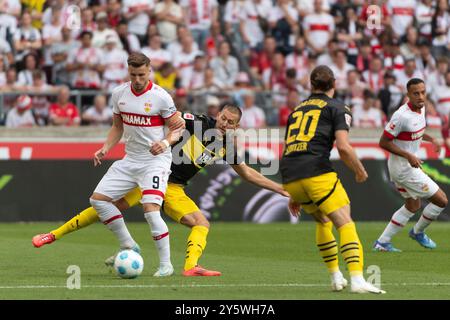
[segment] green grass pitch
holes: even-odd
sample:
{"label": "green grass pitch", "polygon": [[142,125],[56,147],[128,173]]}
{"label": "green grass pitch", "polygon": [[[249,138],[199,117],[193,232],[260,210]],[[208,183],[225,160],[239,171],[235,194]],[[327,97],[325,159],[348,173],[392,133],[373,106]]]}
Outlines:
{"label": "green grass pitch", "polygon": [[[241,223],[213,223],[205,252],[201,260],[203,266],[222,271],[222,277],[183,277],[181,273],[184,257],[185,243],[190,229],[170,222],[172,259],[176,272],[171,278],[152,278],[158,262],[157,254],[146,223],[129,223],[129,229],[142,248],[145,265],[143,274],[136,279],[126,280],[120,279],[103,265],[103,260],[117,250],[117,242],[107,228],[99,223],[71,234],[53,244],[37,249],[31,245],[32,235],[49,231],[59,224],[51,223],[0,223],[1,245],[0,299],[157,299],[161,300],[184,299],[268,299],[272,300],[329,299],[450,299],[450,269],[448,265],[450,258],[450,223],[434,223],[429,229],[429,234],[439,247],[432,251],[424,249],[406,235],[411,223],[395,238],[395,245],[405,251],[401,253],[376,253],[371,251],[371,244],[383,229],[386,223],[357,223],[357,228],[365,249],[365,268],[374,264],[380,267],[382,288],[388,292],[384,295],[363,295],[351,294],[347,289],[339,293],[330,292],[329,278],[314,243],[315,225],[309,222],[301,222],[296,225],[281,223],[260,225]],[[69,276],[66,272],[69,265],[78,265],[81,270],[81,289],[70,290],[65,286]],[[340,260],[341,270],[345,271],[345,267]]]}

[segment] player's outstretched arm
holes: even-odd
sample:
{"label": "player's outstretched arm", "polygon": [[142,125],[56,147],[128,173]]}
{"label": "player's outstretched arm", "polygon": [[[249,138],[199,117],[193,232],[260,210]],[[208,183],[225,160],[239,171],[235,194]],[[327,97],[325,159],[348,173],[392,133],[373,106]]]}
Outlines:
{"label": "player's outstretched arm", "polygon": [[230,165],[235,171],[238,175],[247,181],[256,185],[263,188],[273,191],[289,198],[289,194],[285,191],[281,185],[267,178],[252,168],[243,163],[236,165]]}
{"label": "player's outstretched arm", "polygon": [[355,152],[349,142],[348,135],[348,130],[338,130],[335,132],[336,140],[336,146],[338,150],[341,159],[346,165],[350,169],[355,173],[355,180],[358,182],[363,182],[369,177],[363,165],[357,156]]}
{"label": "player's outstretched arm", "polygon": [[122,137],[124,129],[122,119],[120,115],[114,113],[113,119],[113,123],[103,147],[94,154],[94,166],[100,165],[102,159],[109,151],[112,148],[119,142]]}
{"label": "player's outstretched arm", "polygon": [[412,167],[419,168],[421,167],[422,162],[419,158],[412,154],[402,149],[393,143],[393,139],[384,134],[383,134],[380,139],[379,144],[380,147],[395,155],[400,156],[408,160],[408,161]]}

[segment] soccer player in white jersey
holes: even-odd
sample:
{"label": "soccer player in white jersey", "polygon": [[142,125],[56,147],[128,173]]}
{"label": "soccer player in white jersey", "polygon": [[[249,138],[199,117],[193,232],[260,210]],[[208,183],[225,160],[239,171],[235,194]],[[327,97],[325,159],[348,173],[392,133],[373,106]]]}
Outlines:
{"label": "soccer player in white jersey", "polygon": [[129,233],[121,213],[112,202],[121,198],[129,191],[137,186],[141,188],[143,196],[141,202],[143,206],[145,218],[150,226],[151,232],[157,248],[160,260],[160,265],[154,276],[170,276],[173,272],[173,267],[170,260],[170,252],[168,227],[160,215],[160,207],[163,201],[169,175],[172,158],[169,142],[164,137],[164,124],[168,125],[170,132],[184,127],[184,121],[177,112],[171,96],[163,89],[149,80],[150,72],[150,61],[143,53],[132,53],[127,60],[129,74],[131,82],[124,83],[113,90],[111,99],[114,113],[112,126],[103,147],[94,154],[94,165],[97,166],[112,147],[116,145],[124,134],[126,156],[112,165],[97,186],[90,199],[90,203],[97,211],[99,218],[118,239],[120,244],[120,249],[132,249],[140,253],[140,248]]}
{"label": "soccer player in white jersey", "polygon": [[440,145],[429,135],[425,133],[426,122],[425,117],[426,88],[423,79],[413,78],[407,82],[407,94],[409,102],[401,106],[393,115],[380,140],[380,146],[391,153],[388,162],[388,169],[392,180],[400,193],[405,199],[405,205],[397,210],[382,234],[375,242],[373,247],[374,251],[401,252],[391,244],[392,237],[400,231],[421,207],[421,199],[426,199],[430,202],[423,210],[422,214],[415,226],[409,231],[409,236],[425,248],[433,249],[437,246],[424,232],[425,228],[429,226],[440,214],[446,207],[448,202],[446,194],[439,187],[421,168],[422,161],[417,156],[422,139],[435,145],[436,151],[440,152]]}

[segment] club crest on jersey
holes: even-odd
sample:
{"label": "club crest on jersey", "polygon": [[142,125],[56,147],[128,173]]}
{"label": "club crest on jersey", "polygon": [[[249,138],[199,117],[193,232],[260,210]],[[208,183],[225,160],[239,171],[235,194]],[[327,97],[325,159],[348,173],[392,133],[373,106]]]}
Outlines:
{"label": "club crest on jersey", "polygon": [[149,113],[151,109],[151,103],[144,103],[144,111],[147,113]]}
{"label": "club crest on jersey", "polygon": [[391,123],[389,127],[391,130],[394,130],[396,126],[394,123]]}
{"label": "club crest on jersey", "polygon": [[190,113],[184,113],[183,118],[187,120],[194,120],[194,115]]}

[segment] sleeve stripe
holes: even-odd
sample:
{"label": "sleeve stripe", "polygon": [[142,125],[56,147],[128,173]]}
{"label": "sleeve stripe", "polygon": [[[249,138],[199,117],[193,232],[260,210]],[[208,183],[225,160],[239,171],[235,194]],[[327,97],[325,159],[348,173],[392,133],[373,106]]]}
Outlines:
{"label": "sleeve stripe", "polygon": [[164,119],[168,119],[175,115],[177,112],[176,110],[174,113],[167,117],[163,117]]}
{"label": "sleeve stripe", "polygon": [[390,133],[388,131],[384,130],[383,135],[391,139],[395,139],[396,137]]}

